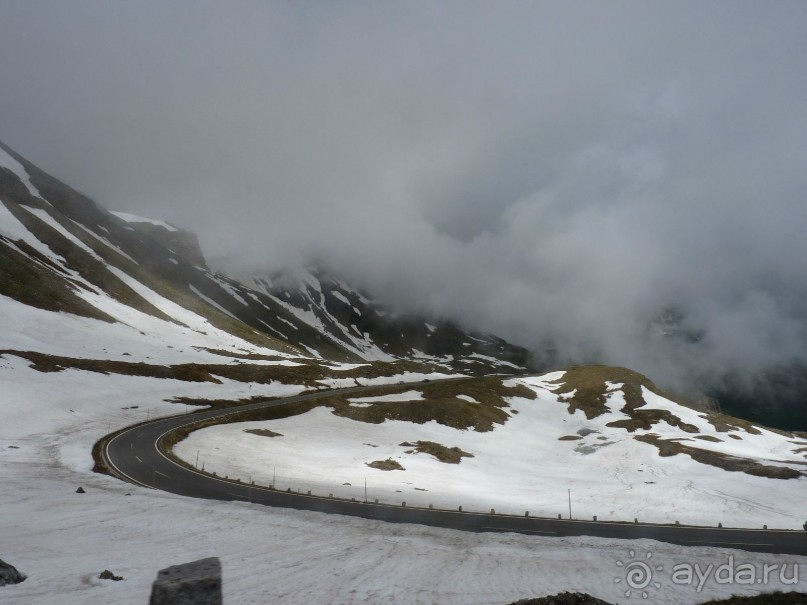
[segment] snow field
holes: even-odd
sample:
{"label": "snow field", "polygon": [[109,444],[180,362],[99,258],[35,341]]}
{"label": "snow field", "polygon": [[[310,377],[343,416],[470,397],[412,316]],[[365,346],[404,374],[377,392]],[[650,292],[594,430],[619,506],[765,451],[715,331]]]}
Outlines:
{"label": "snow field", "polygon": [[128,213],[115,211],[111,211],[110,213],[127,223],[147,223],[164,228],[168,231],[174,232],[179,230],[177,228],[161,220],[151,219]]}
{"label": "snow field", "polygon": [[[366,480],[369,498],[389,503],[443,508],[503,512],[552,517],[568,511],[568,490],[571,490],[574,518],[607,520],[697,524],[711,526],[801,529],[805,513],[803,506],[807,479],[768,479],[702,464],[685,455],[661,457],[655,446],[638,441],[626,430],[607,427],[607,423],[624,416],[619,410],[625,404],[620,390],[611,393],[608,405],[614,412],[588,421],[582,412],[569,415],[565,404],[552,392],[551,376],[521,381],[534,387],[538,399],[513,398],[511,409],[518,412],[491,432],[461,431],[432,422],[421,424],[390,420],[375,425],[340,417],[323,407],[285,419],[214,426],[195,432],[176,446],[176,453],[185,460],[204,459],[206,470],[267,485],[275,479],[278,486],[363,499]],[[777,434],[764,431],[762,435],[742,434],[742,440],[725,439],[728,452],[742,453],[760,460],[788,458],[793,464],[801,459],[791,451],[800,447]],[[461,449],[474,455],[456,464],[446,464],[401,443],[421,440]],[[690,421],[721,436],[695,412],[669,402],[652,400],[647,406],[668,405],[686,421]],[[398,461],[406,470],[385,471],[368,467],[366,463],[389,458]],[[691,436],[662,422],[649,431],[669,437]],[[243,432],[247,429],[269,429],[284,435],[275,439]],[[352,398],[353,405],[368,405],[372,398]],[[714,447],[722,444],[693,440],[692,445]]]}

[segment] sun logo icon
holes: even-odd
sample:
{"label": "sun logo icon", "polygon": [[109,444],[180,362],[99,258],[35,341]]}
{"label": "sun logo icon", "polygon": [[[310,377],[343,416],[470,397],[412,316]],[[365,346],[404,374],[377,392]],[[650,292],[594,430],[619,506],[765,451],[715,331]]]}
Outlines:
{"label": "sun logo icon", "polygon": [[644,560],[638,559],[634,550],[629,551],[630,560],[625,562],[619,560],[615,563],[619,568],[624,568],[624,577],[616,577],[614,580],[615,584],[620,584],[624,581],[627,588],[624,594],[627,598],[635,594],[640,595],[643,599],[647,599],[649,595],[647,589],[652,586],[658,590],[661,586],[660,582],[653,581],[653,575],[654,571],[663,571],[663,566],[659,565],[653,566],[651,560],[653,555],[651,551],[645,554]]}

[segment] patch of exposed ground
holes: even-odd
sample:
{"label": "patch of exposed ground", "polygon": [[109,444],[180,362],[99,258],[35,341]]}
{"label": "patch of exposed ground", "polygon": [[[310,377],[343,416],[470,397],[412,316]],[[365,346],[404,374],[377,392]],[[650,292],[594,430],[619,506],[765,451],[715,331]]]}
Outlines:
{"label": "patch of exposed ground", "polygon": [[[334,414],[363,422],[379,424],[387,420],[400,420],[421,424],[433,420],[443,425],[462,430],[471,429],[481,432],[492,430],[495,424],[504,424],[509,417],[507,398],[516,397],[535,398],[535,392],[521,385],[511,387],[505,386],[500,378],[484,377],[457,382],[422,383],[418,388],[424,398],[418,401],[402,402],[376,402],[361,408],[350,406],[343,397],[330,398],[324,403],[334,408]],[[475,401],[459,398],[463,394],[472,397]],[[387,394],[389,389],[379,389],[378,394]],[[364,396],[371,397],[377,393],[370,391]]]}
{"label": "patch of exposed ground", "polygon": [[276,437],[281,437],[284,436],[280,433],[272,431],[268,429],[245,429],[244,432],[260,436],[273,438]]}
{"label": "patch of exposed ground", "polygon": [[617,428],[624,428],[629,432],[633,432],[640,429],[645,430],[649,430],[658,422],[663,421],[688,433],[699,433],[698,427],[684,422],[668,410],[654,409],[636,409],[631,411],[631,418],[609,422],[606,426]]}
{"label": "patch of exposed ground", "polygon": [[176,403],[186,405],[192,405],[209,407],[215,409],[236,407],[247,404],[274,399],[270,396],[254,396],[249,398],[235,399],[211,399],[182,396],[177,396],[164,401],[171,403]]}
{"label": "patch of exposed ground", "polygon": [[282,361],[286,359],[285,357],[260,354],[229,351],[225,350],[206,347],[193,347],[197,350],[224,357],[231,358],[254,361]]}
{"label": "patch of exposed ground", "polygon": [[724,415],[725,414],[708,414],[705,417],[709,423],[713,425],[716,431],[721,432],[727,432],[741,430],[756,435],[762,434],[759,430],[753,426],[750,422]]}
{"label": "patch of exposed ground", "polygon": [[[194,382],[220,382],[216,377],[224,377],[238,382],[268,384],[275,381],[287,384],[300,384],[310,387],[318,386],[316,381],[327,378],[370,378],[396,376],[408,371],[424,373],[435,371],[431,366],[407,362],[382,362],[345,371],[335,370],[312,360],[299,359],[296,366],[253,364],[243,362],[223,364],[206,364],[190,363],[168,366],[136,362],[115,361],[100,359],[79,359],[28,351],[0,350],[0,356],[8,353],[31,361],[33,369],[43,372],[56,372],[68,369],[76,369],[100,373],[175,379]],[[273,361],[277,359],[258,355],[256,359]],[[200,400],[181,402],[183,403],[210,404]],[[227,354],[236,358],[242,356],[237,354]]]}
{"label": "patch of exposed ground", "polygon": [[417,441],[414,447],[414,452],[430,454],[442,463],[459,464],[464,457],[475,457],[471,453],[463,451],[458,447],[448,447],[438,443],[430,441]]}
{"label": "patch of exposed ground", "polygon": [[375,361],[370,364],[363,364],[348,370],[338,370],[328,369],[328,376],[344,378],[375,378],[399,375],[407,372],[412,373],[446,373],[446,368],[432,364],[406,360],[397,360],[392,362]]}
{"label": "patch of exposed ground", "polygon": [[688,455],[694,460],[698,462],[733,472],[742,472],[750,475],[778,479],[797,479],[801,477],[802,473],[794,469],[783,467],[765,465],[755,461],[712,451],[699,449],[682,443],[676,440],[665,440],[654,434],[636,435],[637,440],[653,445],[658,448],[660,456],[667,457],[682,454]]}
{"label": "patch of exposed ground", "polygon": [[423,424],[433,420],[443,425],[462,430],[471,429],[481,432],[492,430],[494,424],[504,424],[509,416],[503,409],[493,406],[488,406],[455,400],[427,400],[414,402],[383,402],[360,408],[342,406],[338,403],[334,405],[334,414],[367,423],[380,424],[387,420],[397,420]]}
{"label": "patch of exposed ground", "polygon": [[79,359],[64,357],[33,352],[27,352],[11,350],[0,350],[0,356],[7,355],[14,355],[25,359],[32,363],[32,369],[42,372],[58,372],[67,369],[75,369],[105,374],[115,374],[172,379],[194,382],[206,382],[221,383],[211,373],[209,369],[219,366],[204,366],[197,364],[181,364],[173,366],[155,365],[138,362],[130,362],[107,360]]}
{"label": "patch of exposed ground", "polygon": [[577,366],[567,369],[562,377],[554,382],[560,386],[554,392],[559,395],[567,395],[568,410],[571,415],[580,409],[589,420],[611,411],[606,402],[609,391],[608,383],[620,383],[626,404],[621,411],[633,417],[632,412],[646,404],[642,394],[641,387],[684,406],[683,400],[660,389],[646,377],[639,373],[625,368],[599,365]]}
{"label": "patch of exposed ground", "polygon": [[405,470],[401,464],[394,460],[390,458],[384,460],[380,460],[367,463],[365,464],[369,467],[384,471],[401,470]]}
{"label": "patch of exposed ground", "polygon": [[[658,395],[685,407],[697,409],[687,398],[673,395],[660,389],[646,377],[629,369],[609,366],[579,366],[568,369],[562,377],[554,382],[560,386],[555,391],[568,406],[569,413],[573,414],[580,409],[589,420],[611,411],[607,404],[608,395],[616,389],[608,385],[619,384],[625,400],[625,404],[620,411],[630,417],[608,423],[607,427],[622,428],[630,432],[641,430],[652,430],[653,426],[662,421],[685,432],[693,434],[699,432],[698,427],[685,422],[671,411],[645,407],[647,404],[642,395],[642,387]],[[721,414],[699,411],[701,417],[710,423],[719,432],[741,431],[758,436],[762,432],[750,422]],[[782,435],[791,436],[788,432],[769,429]],[[734,435],[728,435],[736,439],[741,438]]]}

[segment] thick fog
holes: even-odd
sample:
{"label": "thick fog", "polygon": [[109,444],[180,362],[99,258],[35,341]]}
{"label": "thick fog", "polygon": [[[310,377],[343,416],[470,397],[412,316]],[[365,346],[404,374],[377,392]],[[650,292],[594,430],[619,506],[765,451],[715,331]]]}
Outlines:
{"label": "thick fog", "polygon": [[453,317],[539,351],[554,347],[560,361],[601,361],[633,367],[672,387],[700,373],[734,370],[753,374],[765,368],[807,358],[807,2],[594,2],[100,2],[32,0],[0,4],[0,140],[107,207],[171,221],[198,233],[212,265],[241,272],[325,264],[379,297],[407,309]]}

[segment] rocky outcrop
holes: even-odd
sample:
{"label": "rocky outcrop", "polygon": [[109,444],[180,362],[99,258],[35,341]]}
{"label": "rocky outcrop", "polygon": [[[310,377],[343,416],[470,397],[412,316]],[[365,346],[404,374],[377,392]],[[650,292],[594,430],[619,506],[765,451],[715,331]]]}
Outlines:
{"label": "rocky outcrop", "polygon": [[26,578],[26,576],[18,571],[15,567],[0,560],[0,587],[8,585],[22,583]]}
{"label": "rocky outcrop", "polygon": [[106,580],[120,581],[124,579],[122,576],[115,575],[114,573],[106,569],[99,574],[99,579]]}
{"label": "rocky outcrop", "polygon": [[206,260],[201,249],[198,238],[194,233],[178,228],[171,230],[161,226],[146,222],[128,224],[135,229],[149,236],[164,246],[181,259],[193,266],[207,268]]}

